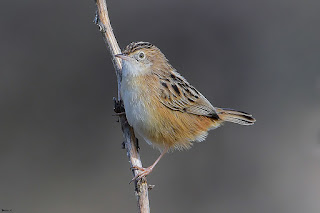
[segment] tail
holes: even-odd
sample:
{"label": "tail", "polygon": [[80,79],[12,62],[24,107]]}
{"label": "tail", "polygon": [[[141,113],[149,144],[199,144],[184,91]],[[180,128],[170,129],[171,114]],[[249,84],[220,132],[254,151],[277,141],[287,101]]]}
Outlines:
{"label": "tail", "polygon": [[216,108],[216,111],[220,119],[224,121],[235,123],[242,125],[253,125],[256,120],[250,114],[243,112],[231,109],[225,108]]}

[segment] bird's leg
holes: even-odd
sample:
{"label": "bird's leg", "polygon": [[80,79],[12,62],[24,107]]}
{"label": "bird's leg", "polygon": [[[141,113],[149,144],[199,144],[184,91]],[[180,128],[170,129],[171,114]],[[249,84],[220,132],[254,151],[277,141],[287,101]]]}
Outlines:
{"label": "bird's leg", "polygon": [[132,169],[140,170],[141,172],[136,175],[131,181],[131,182],[135,180],[139,180],[143,177],[144,177],[148,175],[152,172],[153,169],[164,155],[168,152],[169,148],[170,147],[165,147],[165,148],[160,155],[152,165],[146,168],[135,166],[132,167]]}

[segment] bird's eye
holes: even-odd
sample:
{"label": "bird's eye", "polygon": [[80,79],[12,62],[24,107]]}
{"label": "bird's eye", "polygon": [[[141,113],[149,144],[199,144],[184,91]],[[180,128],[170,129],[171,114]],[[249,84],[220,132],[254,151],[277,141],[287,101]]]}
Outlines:
{"label": "bird's eye", "polygon": [[138,55],[139,60],[140,59],[144,59],[145,58],[145,54],[142,52],[141,51]]}

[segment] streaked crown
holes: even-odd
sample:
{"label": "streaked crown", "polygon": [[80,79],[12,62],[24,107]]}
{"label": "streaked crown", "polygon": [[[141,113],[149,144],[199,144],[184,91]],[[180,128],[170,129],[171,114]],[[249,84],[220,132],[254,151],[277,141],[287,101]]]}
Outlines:
{"label": "streaked crown", "polygon": [[157,48],[152,44],[148,42],[144,42],[140,41],[141,42],[132,42],[128,45],[127,46],[123,51],[122,53],[128,55],[138,50],[145,49],[150,49],[154,48],[159,49]]}

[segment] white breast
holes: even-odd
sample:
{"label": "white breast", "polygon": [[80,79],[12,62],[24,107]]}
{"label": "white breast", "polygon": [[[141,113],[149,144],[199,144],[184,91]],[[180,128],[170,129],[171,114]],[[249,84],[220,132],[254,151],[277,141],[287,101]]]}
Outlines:
{"label": "white breast", "polygon": [[148,120],[149,116],[147,109],[146,108],[146,102],[144,92],[135,84],[134,80],[125,78],[122,80],[121,91],[121,95],[123,100],[126,113],[126,116],[129,123],[140,135],[144,137],[144,130],[148,124],[149,118]]}

